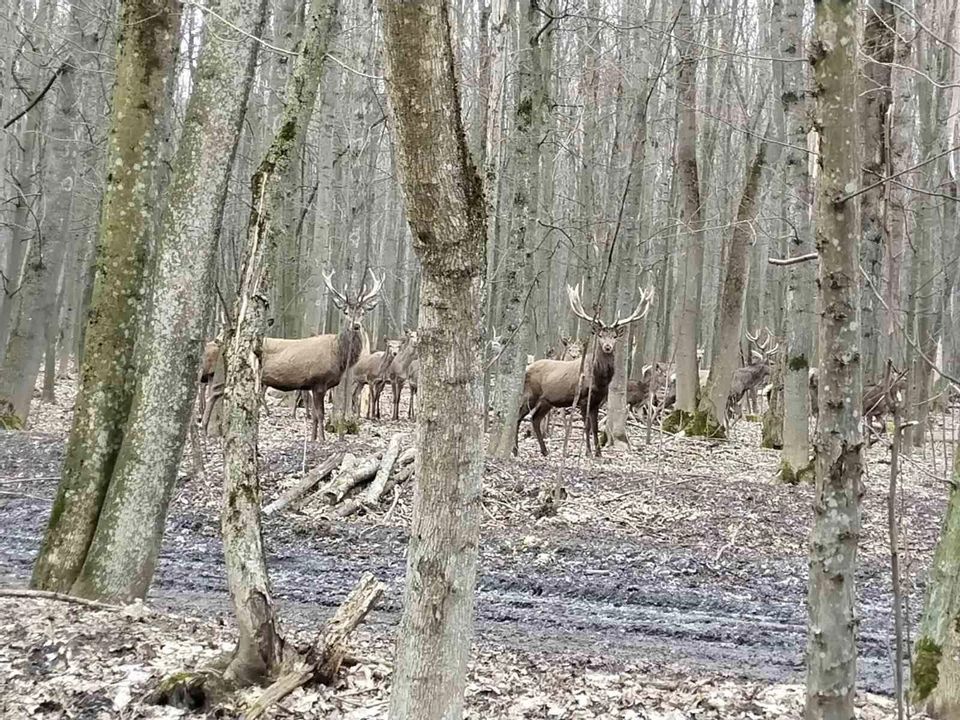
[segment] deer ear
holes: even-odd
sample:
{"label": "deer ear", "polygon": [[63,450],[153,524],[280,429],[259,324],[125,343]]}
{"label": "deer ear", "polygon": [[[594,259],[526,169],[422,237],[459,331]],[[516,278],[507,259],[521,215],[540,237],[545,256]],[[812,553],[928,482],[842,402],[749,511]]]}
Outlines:
{"label": "deer ear", "polygon": [[379,296],[376,296],[371,299],[365,302],[362,307],[366,311],[372,311],[377,305],[379,300]]}
{"label": "deer ear", "polygon": [[335,295],[331,295],[331,299],[335,307],[342,311],[346,310],[346,304],[343,299]]}
{"label": "deer ear", "polygon": [[626,330],[626,326],[620,326],[616,328],[615,333],[615,337],[618,338],[622,337]]}

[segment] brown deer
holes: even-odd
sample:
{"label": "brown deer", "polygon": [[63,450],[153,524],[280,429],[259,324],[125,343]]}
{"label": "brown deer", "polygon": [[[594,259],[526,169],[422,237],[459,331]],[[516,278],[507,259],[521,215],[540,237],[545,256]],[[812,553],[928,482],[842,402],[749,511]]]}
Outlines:
{"label": "brown deer", "polygon": [[[886,433],[885,416],[894,414],[902,404],[907,382],[908,370],[898,371],[888,359],[883,376],[880,381],[865,388],[862,397],[862,417],[867,429],[882,434]],[[816,368],[810,368],[809,373],[809,392],[811,412],[814,417],[818,416],[819,407],[818,390],[818,374]]]}
{"label": "brown deer", "polygon": [[355,408],[359,408],[359,400],[361,393],[365,387],[370,386],[370,401],[367,414],[368,419],[380,419],[380,396],[388,375],[391,364],[400,350],[401,340],[387,339],[386,344],[386,350],[361,355],[360,359],[354,367],[354,381],[353,403]]}
{"label": "brown deer", "polygon": [[[592,330],[592,348],[584,358],[565,361],[544,359],[533,362],[526,368],[517,424],[517,437],[521,421],[532,412],[531,423],[542,453],[545,457],[547,453],[541,430],[541,421],[552,408],[578,407],[583,415],[586,444],[588,453],[592,439],[596,457],[601,455],[598,434],[598,412],[607,395],[608,388],[614,372],[614,352],[616,341],[622,334],[627,325],[643,318],[649,309],[653,291],[643,291],[637,307],[631,315],[623,319],[618,316],[613,323],[608,325],[589,315],[583,308],[578,287],[567,286],[568,300],[574,314],[590,323]],[[517,453],[516,439],[513,452]]]}
{"label": "brown deer", "polygon": [[769,331],[765,329],[766,337],[764,341],[760,342],[760,330],[752,335],[747,331],[746,336],[750,344],[750,358],[747,365],[737,369],[733,374],[727,404],[728,415],[732,415],[734,411],[739,405],[744,395],[762,385],[771,372],[770,362],[772,358],[779,350],[779,344],[769,347],[773,337]]}
{"label": "brown deer", "polygon": [[[409,381],[412,369],[417,369],[418,365],[414,368],[416,357],[417,336],[416,331],[408,331],[401,348],[391,363],[386,379],[390,382],[393,394],[393,409],[392,420],[399,420],[399,410],[400,394],[404,385]],[[411,386],[411,402],[408,411],[408,418],[414,418],[414,398],[416,391],[416,378],[415,376]]]}
{"label": "brown deer", "polygon": [[[311,438],[316,441],[319,430],[320,439],[325,441],[324,422],[324,400],[326,392],[338,385],[343,374],[359,360],[362,344],[362,320],[366,312],[371,311],[377,304],[384,277],[377,278],[372,270],[373,287],[368,290],[365,283],[356,299],[352,299],[332,287],[332,272],[323,274],[324,282],[332,297],[333,303],[345,316],[340,332],[297,339],[264,338],[261,351],[261,381],[264,386],[283,391],[304,390],[308,405],[312,404],[312,412],[307,414],[311,426]],[[206,428],[213,403],[224,393],[222,388],[215,390],[209,401],[203,423]],[[204,365],[208,361],[206,351]],[[217,347],[216,355],[221,355]]]}

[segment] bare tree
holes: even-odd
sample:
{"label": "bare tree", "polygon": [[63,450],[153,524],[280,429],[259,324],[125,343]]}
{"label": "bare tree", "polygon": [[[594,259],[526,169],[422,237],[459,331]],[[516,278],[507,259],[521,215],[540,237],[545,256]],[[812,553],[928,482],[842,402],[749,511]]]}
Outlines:
{"label": "bare tree", "polygon": [[695,42],[695,32],[689,0],[681,0],[677,30],[681,57],[677,88],[678,119],[677,138],[677,171],[682,201],[681,223],[685,240],[680,263],[680,275],[678,279],[676,321],[677,412],[689,414],[695,413],[699,388],[697,355],[700,306],[700,287],[702,276],[704,250],[703,211],[697,155],[697,73],[699,50]]}
{"label": "bare tree", "polygon": [[[803,63],[797,62],[803,55],[803,18],[804,0],[776,0],[774,12],[780,11],[779,52],[784,59],[774,70],[779,86],[778,130],[785,144],[780,154],[784,186],[784,213],[789,238],[787,246],[790,257],[809,255],[813,250],[812,228],[810,223],[811,183],[808,170],[807,137],[810,125],[807,85]],[[790,266],[783,271],[788,273],[785,321],[785,350],[783,364],[783,417],[781,478],[789,482],[811,475],[809,423],[809,370],[813,365],[813,326],[815,302],[815,267],[808,262]]]}
{"label": "bare tree", "polygon": [[811,51],[816,90],[818,124],[821,129],[819,149],[820,180],[816,209],[816,241],[819,258],[819,348],[820,411],[815,459],[816,483],[810,560],[806,714],[810,720],[848,720],[853,717],[856,682],[856,604],[855,575],[860,527],[861,476],[863,469],[860,397],[862,393],[859,312],[860,229],[858,196],[854,191],[860,179],[857,102],[859,83],[857,56],[859,3],[842,0],[824,0],[817,4]]}
{"label": "bare tree", "polygon": [[160,153],[162,117],[171,86],[170,75],[178,42],[179,4],[168,0],[121,0],[120,27],[108,157],[109,172],[100,225],[98,267],[87,329],[80,388],[61,479],[42,547],[34,568],[32,586],[44,590],[71,591],[82,567],[102,510],[102,503],[123,436],[136,381],[134,359],[145,267],[150,253],[156,192],[154,172]]}
{"label": "bare tree", "polygon": [[460,113],[460,100],[451,41],[450,8],[446,0],[381,0],[390,92],[395,120],[395,144],[410,226],[423,268],[418,336],[420,364],[420,406],[417,417],[418,476],[408,554],[404,607],[397,647],[389,716],[397,720],[456,720],[461,717],[472,631],[480,507],[480,484],[483,461],[481,366],[484,345],[481,334],[482,280],[485,264],[485,211],[480,179],[470,159]]}

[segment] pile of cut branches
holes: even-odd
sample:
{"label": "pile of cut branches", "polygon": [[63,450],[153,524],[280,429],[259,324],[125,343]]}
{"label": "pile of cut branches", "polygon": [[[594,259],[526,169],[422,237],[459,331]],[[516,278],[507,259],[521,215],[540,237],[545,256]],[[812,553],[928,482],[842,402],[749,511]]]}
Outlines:
{"label": "pile of cut branches", "polygon": [[268,516],[291,507],[299,507],[313,490],[322,485],[315,495],[333,508],[338,517],[348,517],[362,510],[370,511],[378,508],[383,497],[409,480],[414,476],[416,453],[413,447],[403,448],[405,437],[404,433],[395,433],[385,451],[359,458],[351,453],[336,452],[307,474],[301,481],[263,509],[263,513]]}

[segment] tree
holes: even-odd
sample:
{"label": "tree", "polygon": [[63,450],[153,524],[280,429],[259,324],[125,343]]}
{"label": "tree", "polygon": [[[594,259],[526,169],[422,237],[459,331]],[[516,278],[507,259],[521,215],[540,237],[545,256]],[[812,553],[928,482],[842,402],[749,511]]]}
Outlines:
{"label": "tree", "polygon": [[[780,99],[777,115],[780,135],[785,144],[780,155],[785,192],[783,208],[789,236],[787,245],[790,258],[808,255],[813,252],[813,239],[810,221],[811,184],[805,150],[810,123],[804,64],[797,61],[803,56],[803,18],[804,0],[784,0],[779,13],[779,51],[784,60],[775,67]],[[809,372],[813,362],[813,341],[812,332],[815,303],[815,268],[808,262],[790,266],[782,271],[788,273],[785,321],[785,350],[783,362],[783,417],[781,478],[786,481],[798,481],[811,474],[809,420],[810,415]]]}
{"label": "tree", "polygon": [[[57,315],[58,286],[63,262],[69,244],[73,190],[77,181],[79,167],[75,130],[77,107],[76,70],[68,64],[75,62],[70,58],[57,73],[56,103],[49,126],[44,168],[44,180],[48,194],[38,232],[30,244],[24,273],[19,285],[20,301],[15,321],[7,342],[6,352],[0,355],[0,414],[4,414],[4,406],[8,404],[20,424],[26,424],[38,370],[45,345],[47,328]],[[44,108],[41,104],[31,111],[40,115]]]}
{"label": "tree", "polygon": [[960,624],[960,454],[954,461],[953,477],[949,489],[949,498],[942,529],[933,559],[923,616],[917,637],[911,675],[914,698],[919,702],[925,702],[927,713],[936,718],[954,718],[960,714]]}
{"label": "tree", "polygon": [[734,372],[737,367],[742,328],[742,307],[749,268],[748,259],[749,246],[753,238],[752,223],[756,215],[766,147],[761,144],[751,161],[747,170],[736,222],[733,229],[727,256],[727,263],[718,318],[718,340],[716,344],[705,389],[700,399],[691,426],[691,433],[710,437],[725,436],[726,408]]}
{"label": "tree", "polygon": [[677,386],[677,425],[683,426],[683,414],[692,414],[696,410],[699,385],[697,356],[700,295],[704,249],[703,212],[697,154],[697,88],[696,81],[699,51],[695,41],[695,33],[689,0],[681,0],[677,30],[681,54],[679,74],[677,82],[678,125],[677,132],[677,171],[682,201],[681,223],[685,237],[678,280],[675,336],[676,340]]}
{"label": "tree", "polygon": [[511,457],[515,445],[518,409],[526,364],[525,337],[530,333],[524,331],[527,299],[532,293],[533,277],[530,267],[539,207],[541,142],[548,108],[546,77],[542,66],[543,44],[550,42],[553,20],[545,16],[536,1],[520,0],[518,15],[524,46],[519,54],[516,79],[518,95],[513,133],[510,143],[512,161],[517,169],[516,186],[512,192],[510,229],[502,262],[505,275],[500,285],[503,294],[500,327],[505,339],[497,370],[491,450],[498,457]]}
{"label": "tree", "polygon": [[480,179],[469,157],[460,112],[460,97],[451,42],[450,9],[447,0],[381,0],[390,94],[393,107],[395,147],[413,241],[423,268],[420,296],[420,408],[417,417],[417,481],[408,554],[403,613],[397,647],[390,711],[393,720],[454,720],[461,717],[473,621],[483,453],[481,371],[483,341],[481,331],[482,285],[485,263],[485,211]]}
{"label": "tree", "polygon": [[96,276],[86,333],[81,383],[61,478],[41,550],[33,572],[32,585],[40,589],[70,592],[86,557],[123,436],[136,381],[134,356],[145,271],[150,254],[154,227],[152,209],[156,204],[155,172],[161,147],[160,121],[171,89],[170,76],[178,44],[179,4],[170,0],[122,0],[108,158],[108,173],[100,225]]}
{"label": "tree", "polygon": [[196,394],[196,380],[207,321],[214,303],[212,271],[224,201],[259,47],[249,36],[260,34],[264,23],[266,0],[223,0],[212,9],[225,21],[209,15],[194,87],[188,106],[158,229],[152,294],[143,311],[136,358],[136,384],[132,403],[95,532],[73,591],[91,597],[126,599],[145,596],[151,582]]}
{"label": "tree", "polygon": [[819,148],[820,183],[816,197],[816,244],[819,257],[818,298],[821,309],[819,324],[819,424],[815,447],[816,483],[809,577],[806,710],[809,720],[848,720],[853,717],[856,680],[856,609],[855,574],[860,526],[859,502],[863,467],[861,416],[862,381],[860,352],[859,273],[860,232],[858,194],[854,192],[860,178],[857,101],[859,90],[857,60],[859,3],[846,0],[823,0],[816,5],[814,36],[811,43],[818,125],[821,129]]}

